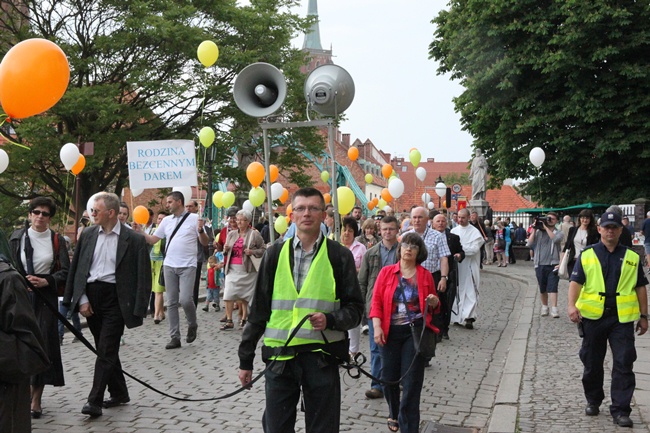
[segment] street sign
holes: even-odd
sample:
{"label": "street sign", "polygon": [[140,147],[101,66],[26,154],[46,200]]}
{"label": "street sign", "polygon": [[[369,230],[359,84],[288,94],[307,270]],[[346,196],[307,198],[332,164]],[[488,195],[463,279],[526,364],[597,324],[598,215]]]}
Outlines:
{"label": "street sign", "polygon": [[458,200],[459,194],[452,194],[452,200]]}
{"label": "street sign", "polygon": [[452,185],[452,192],[457,194],[461,192],[462,188],[462,186],[460,184],[456,183]]}

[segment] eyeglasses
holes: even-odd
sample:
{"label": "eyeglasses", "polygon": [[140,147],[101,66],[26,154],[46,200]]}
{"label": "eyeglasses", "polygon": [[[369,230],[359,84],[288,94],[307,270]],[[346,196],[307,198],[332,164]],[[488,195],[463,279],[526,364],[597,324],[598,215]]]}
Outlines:
{"label": "eyeglasses", "polygon": [[304,214],[305,212],[314,213],[323,212],[323,208],[314,206],[305,207],[301,206],[294,209],[293,208],[293,212],[297,214]]}
{"label": "eyeglasses", "polygon": [[415,250],[415,251],[419,250],[419,246],[418,245],[410,244],[403,244],[401,245],[402,249],[407,250]]}
{"label": "eyeglasses", "polygon": [[50,217],[51,215],[51,213],[46,211],[34,210],[33,211],[32,209],[31,214],[38,216],[41,215],[44,217]]}

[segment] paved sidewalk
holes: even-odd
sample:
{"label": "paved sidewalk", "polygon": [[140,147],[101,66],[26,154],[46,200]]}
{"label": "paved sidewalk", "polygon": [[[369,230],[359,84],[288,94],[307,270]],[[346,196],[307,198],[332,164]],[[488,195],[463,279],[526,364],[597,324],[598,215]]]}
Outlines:
{"label": "paved sidewalk", "polygon": [[[433,367],[426,370],[421,406],[421,422],[478,429],[483,432],[511,432],[616,431],[608,416],[588,417],[583,415],[584,402],[580,380],[581,364],[577,356],[580,342],[574,327],[566,317],[566,282],[560,292],[562,318],[539,317],[539,303],[532,265],[528,262],[519,262],[504,269],[487,265],[483,271],[479,318],[473,331],[454,326],[450,332],[451,340],[441,343]],[[79,343],[71,344],[68,335],[62,348],[67,386],[58,388],[46,387],[43,398],[43,418],[33,421],[33,432],[204,432],[259,433],[264,405],[263,378],[251,390],[218,402],[182,402],[161,396],[127,378],[132,403],[117,408],[105,409],[102,417],[93,420],[80,413],[91,385],[94,356]],[[142,327],[126,331],[121,357],[125,370],[165,392],[181,397],[210,398],[237,390],[237,349],[241,331],[220,331],[218,319],[224,314],[198,310],[199,330],[197,341],[176,350],[165,350],[164,346],[168,340],[168,325],[166,321],[157,326],[148,318]],[[369,432],[386,431],[387,408],[384,400],[367,400],[364,394],[369,385],[367,377],[357,380],[342,375],[342,394],[341,432]],[[636,403],[632,416],[636,426],[622,431],[648,431],[646,420],[650,420],[650,356],[646,350],[650,340],[645,336],[638,340],[639,360],[635,366],[637,377]],[[303,416],[299,414],[296,431],[304,432]],[[257,354],[255,374],[264,368]],[[362,348],[368,348],[367,336],[362,336]],[[183,322],[182,333],[187,329]]]}

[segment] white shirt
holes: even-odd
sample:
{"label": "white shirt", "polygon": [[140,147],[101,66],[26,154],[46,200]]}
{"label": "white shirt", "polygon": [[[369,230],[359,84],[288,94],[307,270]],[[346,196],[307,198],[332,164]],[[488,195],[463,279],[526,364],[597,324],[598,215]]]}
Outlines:
{"label": "white shirt", "polygon": [[118,222],[109,233],[105,232],[101,226],[99,228],[97,242],[94,250],[87,281],[88,283],[97,282],[115,283],[116,263],[117,249],[121,226],[122,225]]}
{"label": "white shirt", "polygon": [[[54,260],[54,254],[58,254],[58,251],[53,253],[53,249],[51,237],[51,232],[49,229],[42,232],[38,232],[29,227],[28,232],[31,245],[33,249],[32,260],[35,274],[49,274],[52,265]],[[21,242],[21,259],[24,269],[27,270],[27,262],[24,249],[25,236],[23,235]]]}
{"label": "white shirt", "polygon": [[171,215],[164,218],[153,235],[162,239],[167,239],[166,244],[166,255],[163,264],[174,268],[197,267],[197,240],[200,235],[198,232],[198,215],[193,213],[189,214],[172,239],[170,244],[169,238],[172,234],[176,226],[187,212],[185,212],[179,216]]}

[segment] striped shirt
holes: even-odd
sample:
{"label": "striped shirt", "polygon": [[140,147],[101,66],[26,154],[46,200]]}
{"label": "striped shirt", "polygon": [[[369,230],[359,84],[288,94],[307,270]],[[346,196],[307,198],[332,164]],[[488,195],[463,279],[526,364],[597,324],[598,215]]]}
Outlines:
{"label": "striped shirt", "polygon": [[294,282],[297,292],[300,292],[302,286],[305,280],[313,260],[319,248],[320,243],[325,240],[321,232],[311,251],[306,251],[302,248],[302,244],[300,240],[297,236],[293,236],[294,258],[294,263],[293,272]]}

